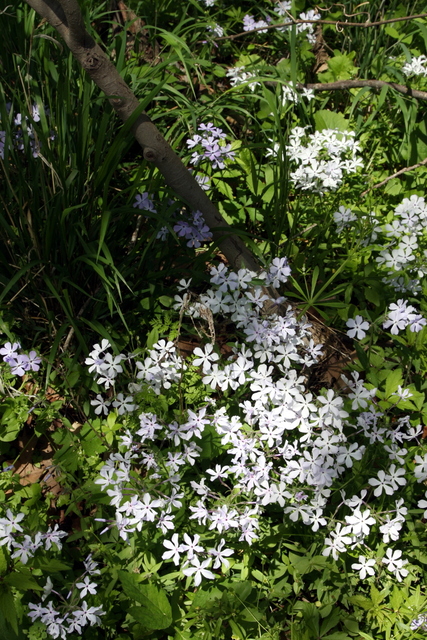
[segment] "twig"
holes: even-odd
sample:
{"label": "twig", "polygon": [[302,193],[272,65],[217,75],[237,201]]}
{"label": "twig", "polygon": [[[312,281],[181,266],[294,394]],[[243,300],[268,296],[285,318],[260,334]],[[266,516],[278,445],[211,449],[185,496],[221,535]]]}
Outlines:
{"label": "twig", "polygon": [[427,13],[401,17],[374,22],[367,21],[363,23],[359,22],[338,21],[330,20],[312,20],[294,19],[291,21],[269,25],[246,31],[237,34],[215,38],[211,38],[212,41],[217,42],[236,39],[248,35],[268,30],[272,30],[300,24],[316,24],[334,25],[338,27],[358,27],[362,28],[375,27],[397,22],[406,21],[427,17]]}
{"label": "twig", "polygon": [[370,190],[378,188],[382,186],[392,179],[404,173],[406,173],[423,166],[427,165],[427,157],[422,161],[412,166],[403,168],[391,175],[381,182],[374,185],[370,187],[361,194],[361,197],[364,197]]}
{"label": "twig", "polygon": [[365,86],[377,89],[380,89],[385,86],[390,87],[403,94],[423,100],[427,100],[427,92],[413,89],[407,86],[392,82],[388,82],[380,80],[344,80],[328,83],[301,84],[297,85],[300,88],[311,89],[315,91],[331,91],[365,87]]}

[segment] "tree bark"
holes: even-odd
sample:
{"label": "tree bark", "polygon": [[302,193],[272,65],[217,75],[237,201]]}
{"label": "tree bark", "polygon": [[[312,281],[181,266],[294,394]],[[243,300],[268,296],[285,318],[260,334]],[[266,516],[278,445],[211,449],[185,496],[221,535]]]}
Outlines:
{"label": "tree bark", "polygon": [[[234,270],[243,266],[257,272],[260,266],[252,253],[238,236],[233,233],[231,228],[182,162],[144,111],[137,116],[131,127],[131,131],[142,148],[144,159],[155,165],[162,174],[167,185],[173,189],[178,196],[189,204],[192,209],[201,211],[218,245]],[[138,99],[121,77],[111,61],[86,30],[80,8],[77,0],[26,0],[30,7],[51,24],[63,39],[73,55],[90,77],[105,94],[116,112],[123,122],[127,122],[139,107]]]}

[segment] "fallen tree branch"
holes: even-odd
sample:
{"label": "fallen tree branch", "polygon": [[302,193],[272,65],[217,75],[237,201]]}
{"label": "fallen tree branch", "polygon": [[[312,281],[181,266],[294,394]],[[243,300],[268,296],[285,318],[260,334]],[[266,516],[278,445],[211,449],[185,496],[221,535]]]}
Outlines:
{"label": "fallen tree branch", "polygon": [[315,91],[333,91],[350,89],[355,88],[370,87],[376,89],[380,89],[385,86],[389,87],[405,95],[422,100],[427,100],[427,92],[413,89],[407,86],[396,83],[379,80],[343,80],[329,83],[314,83],[298,84],[297,87],[302,88],[311,89]]}
{"label": "fallen tree branch", "polygon": [[355,22],[328,20],[314,20],[292,19],[291,21],[269,25],[227,36],[212,38],[212,41],[217,42],[236,39],[247,35],[265,32],[264,31],[284,28],[300,24],[315,24],[334,25],[338,27],[356,27],[365,28],[376,27],[397,22],[419,19],[427,17],[427,13],[395,18],[374,22]]}
{"label": "fallen tree branch", "polygon": [[391,180],[396,177],[405,173],[409,172],[422,166],[427,166],[427,157],[422,161],[414,165],[407,167],[401,169],[395,173],[389,176],[381,182],[374,185],[370,187],[361,194],[361,197],[364,197],[370,190],[378,188],[384,185]]}
{"label": "fallen tree branch", "polygon": [[156,166],[163,176],[167,185],[173,189],[177,195],[189,204],[194,211],[201,211],[219,247],[233,268],[245,267],[255,271],[259,269],[258,261],[240,238],[235,234],[214,205],[147,115],[144,111],[135,117],[135,113],[140,107],[139,101],[120,75],[111,61],[86,30],[78,0],[25,0],[29,5],[58,32],[63,39],[73,55],[90,77],[105,94],[114,109],[123,122],[133,120],[131,131],[143,150],[144,159]]}

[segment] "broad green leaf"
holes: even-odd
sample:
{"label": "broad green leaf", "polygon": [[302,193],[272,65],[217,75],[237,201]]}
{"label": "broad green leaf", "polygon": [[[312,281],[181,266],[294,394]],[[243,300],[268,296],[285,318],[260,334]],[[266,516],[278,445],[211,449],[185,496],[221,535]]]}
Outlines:
{"label": "broad green leaf", "polygon": [[132,607],[130,611],[131,615],[139,622],[150,629],[164,629],[170,626],[172,622],[172,610],[165,591],[149,583],[140,584],[136,575],[119,570],[118,574],[125,593],[129,598],[138,602],[143,606],[139,607]]}
{"label": "broad green leaf", "polygon": [[382,298],[381,297],[381,292],[372,286],[369,286],[364,288],[364,296],[368,301],[372,303],[376,306],[380,306]]}
{"label": "broad green leaf", "polygon": [[404,589],[400,590],[396,585],[393,589],[393,590],[392,594],[390,598],[390,605],[393,609],[397,611],[403,602],[407,600],[408,594],[406,589]]}
{"label": "broad green leaf", "polygon": [[350,602],[356,606],[368,611],[373,608],[374,605],[372,601],[368,598],[364,596],[360,595],[356,595],[349,598],[349,602]]}
{"label": "broad green leaf", "polygon": [[[355,350],[357,354],[359,360],[364,369],[365,370],[369,370],[369,360],[368,356],[362,347],[355,342],[354,345]],[[373,386],[377,386],[370,378],[368,379],[375,385]]]}
{"label": "broad green leaf", "polygon": [[345,616],[343,619],[343,623],[344,625],[351,633],[356,634],[359,632],[359,623],[354,618],[348,617]]}
{"label": "broad green leaf", "polygon": [[399,385],[403,385],[403,378],[401,369],[395,369],[387,373],[385,388],[385,397],[388,398],[396,392]]}
{"label": "broad green leaf", "polygon": [[44,589],[36,582],[34,578],[30,576],[20,572],[11,573],[4,577],[4,582],[16,588],[21,591],[34,590],[39,591]]}
{"label": "broad green leaf", "polygon": [[158,300],[164,307],[169,308],[173,305],[171,304],[175,301],[170,296],[162,295],[164,296],[160,296]]}
{"label": "broad green leaf", "polygon": [[268,580],[264,573],[256,569],[251,571],[251,574],[254,579],[262,583],[268,584]]}
{"label": "broad green leaf", "polygon": [[221,194],[225,196],[230,200],[233,200],[233,191],[230,185],[224,181],[214,178],[213,177],[212,182]]}
{"label": "broad green leaf", "polygon": [[71,567],[59,560],[55,559],[51,559],[48,561],[36,561],[32,564],[35,564],[46,573],[54,573],[68,571]]}
{"label": "broad green leaf", "polygon": [[346,131],[349,127],[349,123],[347,119],[340,113],[334,112],[327,110],[321,110],[314,113],[315,127],[317,131],[321,131],[325,129],[335,129],[341,131]]}
{"label": "broad green leaf", "polygon": [[223,594],[222,591],[215,587],[207,590],[199,589],[194,596],[192,603],[191,609],[204,608],[211,602],[213,602],[216,600],[220,600]]}
{"label": "broad green leaf", "polygon": [[400,38],[400,34],[399,33],[394,26],[388,25],[387,25],[384,30],[386,34],[393,38],[398,40]]}
{"label": "broad green leaf", "polygon": [[334,82],[334,81],[350,79],[357,74],[357,68],[354,64],[354,58],[357,52],[353,51],[349,54],[343,55],[339,52],[334,52],[337,54],[328,60],[328,71],[318,74],[319,82]]}

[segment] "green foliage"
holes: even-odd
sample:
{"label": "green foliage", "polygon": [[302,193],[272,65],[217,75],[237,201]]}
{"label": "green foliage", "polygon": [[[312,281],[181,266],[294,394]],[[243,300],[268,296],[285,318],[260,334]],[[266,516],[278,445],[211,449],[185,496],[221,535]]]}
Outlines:
{"label": "green foliage", "polygon": [[139,623],[149,629],[166,629],[172,624],[172,611],[165,591],[156,587],[154,584],[140,584],[135,574],[130,574],[123,571],[119,571],[118,575],[126,596],[140,604],[142,606],[132,606],[128,611],[131,616]]}
{"label": "green foliage", "polygon": [[[119,123],[106,100],[79,67],[51,27],[38,19],[25,3],[3,6],[0,54],[0,132],[4,132],[5,150],[0,162],[0,332],[5,341],[21,340],[27,349],[36,345],[44,359],[43,376],[29,373],[19,383],[6,363],[0,364],[0,460],[6,471],[0,474],[0,505],[25,513],[31,536],[58,523],[69,532],[66,548],[41,549],[28,565],[13,557],[7,544],[0,544],[0,639],[9,640],[49,638],[44,624],[28,619],[28,603],[38,602],[49,577],[70,599],[63,612],[77,601],[77,583],[83,579],[82,558],[91,553],[102,568],[99,594],[89,603],[103,603],[106,613],[101,626],[91,626],[73,636],[94,640],[155,638],[173,640],[285,639],[302,640],[407,640],[423,636],[409,625],[426,611],[426,535],[422,509],[411,509],[402,541],[412,572],[402,583],[385,573],[360,581],[348,562],[321,555],[324,537],[298,522],[288,524],[280,510],[267,510],[260,544],[242,545],[229,570],[217,568],[217,579],[194,588],[176,567],[161,560],[164,549],[155,527],[124,544],[116,529],[109,528],[109,498],[93,480],[125,431],[134,428],[131,418],[113,412],[95,417],[90,403],[101,390],[81,364],[94,342],[109,339],[116,354],[126,348],[136,356],[162,339],[200,341],[199,325],[185,327],[173,308],[177,281],[191,277],[198,294],[206,289],[206,268],[212,264],[216,246],[189,249],[174,231],[173,193],[145,161],[127,126]],[[407,288],[400,294],[390,283],[389,268],[376,259],[395,247],[385,228],[396,220],[395,209],[405,198],[426,194],[427,170],[423,167],[403,173],[381,187],[364,192],[401,169],[422,162],[427,154],[426,103],[385,86],[379,93],[367,88],[317,93],[313,100],[284,98],[297,83],[377,79],[427,91],[425,76],[404,77],[402,65],[427,51],[427,26],[424,18],[367,28],[322,26],[328,59],[319,72],[313,45],[295,27],[216,41],[211,28],[219,24],[228,36],[241,32],[243,17],[249,13],[257,20],[271,14],[272,3],[215,3],[136,0],[127,4],[146,24],[134,39],[130,23],[122,29],[106,2],[80,1],[85,20],[162,132],[190,168],[191,152],[185,142],[210,121],[224,130],[236,158],[222,169],[202,164],[196,171],[210,180],[209,196],[262,262],[288,255],[293,275],[282,295],[292,300],[299,314],[322,320],[334,336],[336,353],[349,353],[350,369],[364,377],[388,428],[408,415],[408,428],[427,423],[426,330],[389,335],[380,330],[390,303],[402,296],[426,315],[424,265],[427,242],[421,233],[413,264],[396,271]],[[287,147],[294,127],[308,127],[307,132],[355,131],[364,164],[335,190],[320,194],[295,188],[291,175],[296,166]],[[200,370],[187,359],[188,368],[168,392],[157,394],[146,385],[133,393],[140,411],[182,424],[186,410],[220,400],[225,409],[239,415],[240,392],[220,394],[200,383]],[[320,3],[324,20],[373,21],[426,12],[426,3],[371,0],[368,7]],[[30,486],[21,486],[17,472],[24,454],[23,438],[29,435],[26,446],[37,451],[32,460],[37,470],[47,449],[59,496],[44,477]],[[211,424],[200,439],[200,461],[188,474],[188,482],[199,479],[213,459],[221,461],[225,446]],[[362,463],[356,463],[341,488],[362,491],[383,462],[374,442]],[[366,338],[350,342],[345,323],[359,314],[372,325]],[[153,194],[157,213],[133,207],[138,192]],[[217,327],[223,352],[238,338],[227,325]],[[354,218],[340,230],[334,217],[341,207],[350,208]],[[418,444],[407,448],[407,464],[425,453],[424,433]],[[415,503],[425,488],[412,480],[405,495]],[[239,66],[250,76],[234,86],[227,72]],[[385,544],[372,536],[369,550],[382,561]],[[301,0],[292,4],[292,15],[314,8]],[[178,530],[186,531],[185,508],[176,515]],[[322,376],[308,380],[316,391],[325,384]],[[156,237],[163,227],[170,231],[164,243]],[[142,482],[144,471],[136,470],[131,481]],[[341,498],[337,490],[331,505],[337,509]],[[205,544],[211,534],[198,527]],[[420,288],[411,284],[418,269]]]}

